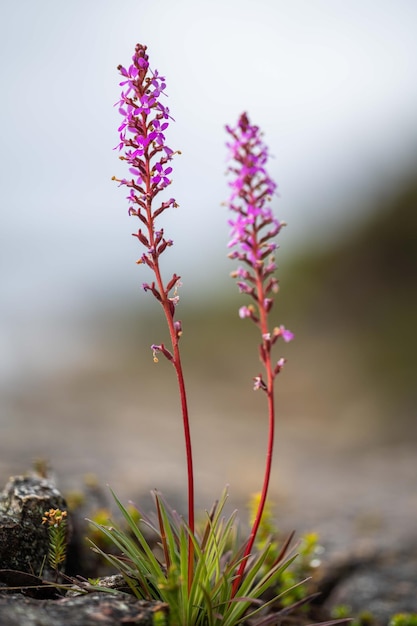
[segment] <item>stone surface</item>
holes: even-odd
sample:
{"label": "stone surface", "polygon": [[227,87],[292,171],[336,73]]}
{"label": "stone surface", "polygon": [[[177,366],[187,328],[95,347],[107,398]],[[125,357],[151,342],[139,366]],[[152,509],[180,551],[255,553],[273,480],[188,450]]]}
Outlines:
{"label": "stone surface", "polygon": [[27,598],[20,594],[8,595],[0,595],[0,625],[5,626],[55,626],[59,625],[74,626],[125,626],[139,624],[146,626],[152,626],[154,613],[159,610],[164,610],[165,604],[137,601],[134,597],[124,594],[110,594],[97,592],[58,600],[40,601]]}
{"label": "stone surface", "polygon": [[357,561],[354,567],[346,568],[343,576],[335,580],[335,585],[324,604],[324,608],[329,611],[339,605],[345,605],[349,607],[352,615],[356,616],[365,611],[373,613],[375,626],[387,624],[391,616],[396,613],[417,613],[417,541],[399,551],[389,551],[381,552],[368,560]]}
{"label": "stone surface", "polygon": [[0,569],[17,570],[37,575],[42,571],[42,577],[52,579],[55,575],[49,570],[46,557],[48,553],[49,542],[48,529],[42,522],[43,513],[52,508],[67,509],[65,499],[50,480],[36,476],[15,476],[10,479],[0,496]]}

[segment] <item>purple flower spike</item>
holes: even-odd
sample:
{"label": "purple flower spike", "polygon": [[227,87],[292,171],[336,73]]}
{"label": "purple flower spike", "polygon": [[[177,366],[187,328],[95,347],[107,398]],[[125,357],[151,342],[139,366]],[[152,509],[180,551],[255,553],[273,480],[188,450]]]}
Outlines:
{"label": "purple flower spike", "polygon": [[128,162],[130,178],[114,179],[129,188],[129,214],[138,217],[148,230],[149,237],[139,236],[139,240],[147,249],[147,253],[142,256],[141,262],[153,267],[158,256],[168,247],[172,245],[172,241],[161,238],[155,243],[154,230],[154,219],[168,208],[178,206],[173,198],[162,203],[155,209],[152,204],[156,196],[171,183],[172,168],[168,163],[175,153],[166,143],[165,132],[168,128],[170,119],[169,110],[162,101],[166,85],[164,77],[159,75],[157,71],[150,70],[146,46],[137,43],[131,65],[127,68],[119,65],[118,69],[123,78],[120,84],[123,88],[118,105],[123,121],[119,127],[119,142],[116,148],[123,153],[120,159]]}
{"label": "purple flower spike", "polygon": [[163,101],[166,80],[155,71],[150,70],[146,46],[137,43],[131,65],[127,68],[120,65],[118,69],[123,78],[120,84],[123,88],[118,104],[123,120],[119,127],[119,142],[116,147],[122,154],[119,158],[128,163],[130,177],[115,180],[128,188],[129,215],[139,219],[140,227],[134,235],[144,250],[137,263],[148,267],[155,277],[152,283],[143,283],[143,289],[153,295],[163,308],[170,336],[172,351],[167,349],[164,344],[152,344],[153,359],[156,363],[160,352],[176,369],[182,413],[187,464],[188,494],[188,588],[190,592],[194,574],[194,546],[192,537],[194,532],[194,479],[192,449],[187,399],[179,346],[179,341],[183,331],[181,322],[174,319],[179,298],[177,291],[180,284],[180,276],[174,273],[168,281],[164,282],[159,261],[160,255],[173,245],[172,240],[165,237],[164,229],[156,226],[156,221],[165,210],[178,206],[174,198],[154,201],[171,183],[172,168],[170,163],[175,153],[166,143],[165,133],[172,118]]}
{"label": "purple flower spike", "polygon": [[267,395],[269,422],[269,429],[265,470],[262,491],[249,538],[235,576],[232,591],[233,597],[238,593],[263,515],[268,492],[273,456],[275,420],[275,405],[274,380],[281,371],[286,360],[281,358],[273,364],[271,352],[277,340],[281,338],[286,342],[292,341],[294,334],[282,325],[269,331],[269,316],[274,303],[274,297],[278,290],[278,280],[273,276],[276,266],[273,254],[278,246],[274,240],[284,224],[275,217],[270,206],[271,199],[276,192],[276,184],[270,177],[266,168],[269,155],[267,146],[262,142],[262,135],[258,127],[250,124],[247,114],[243,112],[235,128],[227,126],[226,129],[232,139],[227,145],[230,151],[231,164],[227,171],[233,177],[230,183],[231,192],[227,205],[234,215],[229,221],[231,228],[229,248],[235,248],[228,256],[244,264],[231,274],[236,280],[240,292],[252,298],[252,305],[239,307],[239,318],[250,318],[259,328],[261,335],[261,342],[259,346],[259,355],[265,371],[253,378],[253,389],[262,391]]}
{"label": "purple flower spike", "polygon": [[231,228],[228,247],[233,249],[228,256],[241,262],[240,266],[232,273],[240,292],[251,297],[254,303],[249,306],[242,306],[239,310],[240,319],[249,318],[259,326],[263,340],[260,349],[261,359],[270,374],[269,384],[264,388],[270,390],[272,380],[281,369],[271,367],[270,357],[271,349],[279,337],[286,342],[293,340],[294,334],[281,325],[270,332],[268,326],[268,318],[274,303],[274,297],[278,290],[278,281],[273,274],[276,269],[274,253],[278,246],[274,239],[285,224],[275,217],[270,204],[278,186],[270,177],[266,168],[269,157],[269,151],[262,139],[262,134],[257,126],[251,124],[246,113],[242,113],[235,128],[225,126],[231,138],[227,144],[232,162],[227,171],[233,176],[229,184],[231,191],[227,205],[234,215],[228,222]]}
{"label": "purple flower spike", "polygon": [[[231,228],[231,237],[228,247],[235,247],[239,249],[233,253],[233,258],[237,258],[253,268],[259,268],[264,265],[264,261],[277,247],[275,242],[269,240],[281,231],[283,225],[274,216],[268,203],[276,192],[276,184],[269,176],[265,168],[269,156],[268,149],[262,140],[262,136],[258,127],[250,124],[247,114],[243,113],[240,118],[236,128],[226,127],[227,132],[232,136],[233,141],[227,144],[230,151],[230,157],[235,162],[227,170],[235,177],[229,184],[232,190],[228,203],[229,208],[236,213],[236,217],[228,221]],[[273,262],[269,259],[267,267],[269,272]]]}

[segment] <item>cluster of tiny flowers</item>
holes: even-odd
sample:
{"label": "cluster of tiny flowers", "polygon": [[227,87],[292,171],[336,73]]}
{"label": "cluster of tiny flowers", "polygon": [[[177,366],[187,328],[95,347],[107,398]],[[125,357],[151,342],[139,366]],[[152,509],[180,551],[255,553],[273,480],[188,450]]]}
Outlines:
{"label": "cluster of tiny flowers", "polygon": [[45,512],[42,518],[42,524],[46,524],[54,527],[58,527],[66,524],[67,511],[62,511],[59,509],[51,509]]}
{"label": "cluster of tiny flowers", "polygon": [[[231,275],[236,278],[239,290],[248,295],[255,301],[256,305],[242,306],[239,310],[239,317],[252,319],[262,330],[261,315],[267,316],[273,305],[273,296],[278,290],[278,281],[274,274],[277,268],[274,256],[274,252],[278,247],[274,239],[285,224],[275,217],[269,204],[276,191],[276,184],[270,177],[266,169],[266,165],[269,157],[268,149],[262,140],[262,135],[258,127],[250,124],[247,114],[243,112],[236,127],[225,126],[232,139],[227,145],[232,163],[227,170],[234,177],[229,184],[231,192],[227,205],[236,215],[228,221],[231,228],[229,248],[235,248],[228,256],[232,259],[236,259],[242,263]],[[265,363],[269,355],[271,347],[280,337],[287,342],[293,340],[293,333],[281,325],[269,333],[262,332],[263,343],[260,347],[261,360]],[[254,389],[267,388],[259,375],[255,380]],[[280,358],[275,367],[274,375],[280,372],[285,361]]]}
{"label": "cluster of tiny flowers", "polygon": [[[124,154],[119,158],[128,162],[131,178],[114,179],[129,189],[129,214],[138,218],[145,228],[140,228],[134,235],[146,250],[136,263],[148,265],[155,272],[159,256],[174,243],[165,237],[164,230],[155,228],[155,221],[168,207],[178,207],[174,197],[161,202],[155,207],[153,203],[156,196],[170,185],[172,168],[169,164],[175,153],[166,143],[165,132],[168,128],[171,117],[168,109],[161,100],[165,95],[166,79],[150,69],[146,46],[137,43],[131,64],[127,69],[119,64],[118,69],[123,78],[119,85],[123,88],[120,99],[117,104],[124,120],[118,129],[120,141],[116,148]],[[152,293],[160,303],[173,288],[178,287],[180,277],[174,274],[164,287],[162,295],[155,282],[143,284],[143,289]],[[173,316],[178,297],[168,298],[170,311]]]}
{"label": "cluster of tiny flowers", "polygon": [[121,142],[115,147],[125,153],[119,158],[128,162],[131,178],[112,178],[128,188],[129,215],[137,216],[146,227],[146,233],[141,230],[134,234],[147,250],[137,263],[145,263],[153,269],[155,260],[167,247],[172,245],[172,241],[164,237],[163,229],[156,231],[154,227],[154,219],[169,207],[177,206],[175,199],[171,198],[161,203],[155,210],[151,205],[155,197],[171,183],[172,168],[169,164],[174,154],[173,150],[166,145],[165,134],[171,119],[168,108],[161,101],[166,86],[164,77],[150,70],[146,46],[137,43],[131,65],[127,68],[119,65],[118,70],[124,79],[120,84],[123,88],[120,99],[117,104],[124,119],[118,129]]}
{"label": "cluster of tiny flowers", "polygon": [[[225,127],[234,140],[226,145],[230,150],[230,158],[234,160],[235,164],[229,167],[229,172],[233,174],[234,178],[229,184],[232,190],[228,203],[229,208],[237,214],[235,218],[228,221],[231,228],[231,239],[229,243],[229,247],[239,246],[239,250],[232,252],[229,256],[243,261],[255,268],[263,267],[264,275],[271,275],[276,268],[273,260],[265,266],[265,259],[270,256],[277,246],[271,239],[278,234],[283,225],[274,216],[271,209],[267,204],[276,191],[276,183],[268,176],[265,166],[268,159],[268,147],[262,142],[260,128],[250,125],[246,112],[240,118],[236,128]],[[248,278],[248,271],[240,267],[236,274],[244,283]],[[270,229],[266,233],[261,231],[266,228]]]}

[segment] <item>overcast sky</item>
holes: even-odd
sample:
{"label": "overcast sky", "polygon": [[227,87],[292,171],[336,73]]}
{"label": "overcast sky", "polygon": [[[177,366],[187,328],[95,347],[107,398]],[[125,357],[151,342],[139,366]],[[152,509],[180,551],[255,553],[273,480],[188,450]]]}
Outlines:
{"label": "overcast sky", "polygon": [[147,44],[151,65],[166,77],[169,106],[176,121],[170,128],[168,143],[183,153],[174,163],[174,183],[170,191],[181,206],[163,221],[166,232],[176,244],[169,252],[173,265],[169,269],[183,275],[184,288],[197,282],[218,259],[224,259],[228,233],[225,210],[221,203],[227,195],[225,172],[224,123],[234,124],[242,111],[247,110],[252,121],[262,127],[273,156],[269,170],[279,185],[280,197],[276,202],[277,215],[289,223],[280,240],[285,255],[307,236],[351,219],[358,201],[378,185],[391,186],[417,145],[417,36],[417,3],[413,0],[99,0],[18,0],[2,4],[0,15],[1,114],[0,219],[1,338],[13,347],[24,317],[71,309],[75,305],[92,303],[104,292],[135,295],[144,279],[134,261],[141,254],[131,234],[138,226],[127,214],[126,193],[110,180],[113,174],[124,176],[125,169],[112,148],[116,145],[119,116],[113,105],[119,95],[117,64],[128,64],[136,42]]}

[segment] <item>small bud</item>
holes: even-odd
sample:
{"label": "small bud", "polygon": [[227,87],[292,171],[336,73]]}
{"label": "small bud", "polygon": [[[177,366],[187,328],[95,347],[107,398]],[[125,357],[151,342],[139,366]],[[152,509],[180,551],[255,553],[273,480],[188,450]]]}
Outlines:
{"label": "small bud", "polygon": [[171,279],[168,283],[166,287],[167,294],[174,286],[176,286],[178,282],[180,279],[180,277],[175,274],[174,274]]}
{"label": "small bud", "polygon": [[267,391],[267,387],[260,374],[259,376],[254,377],[253,382],[254,380],[253,389],[256,391],[260,389]]}
{"label": "small bud", "polygon": [[250,318],[252,314],[251,308],[247,306],[243,306],[239,308],[239,317],[242,319],[249,317]]}
{"label": "small bud", "polygon": [[286,360],[287,359],[281,358],[280,358],[277,363],[274,370],[274,375],[275,375],[279,374],[283,367],[284,367]]}

